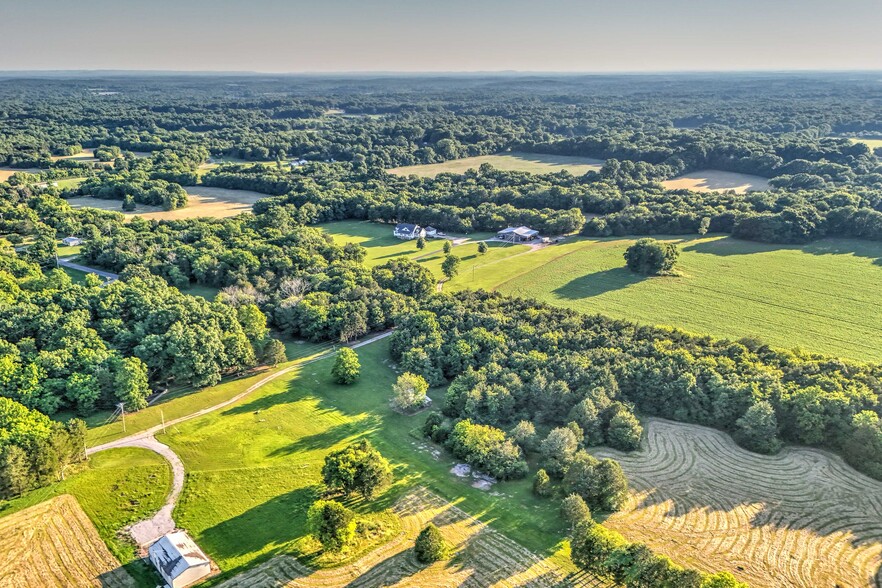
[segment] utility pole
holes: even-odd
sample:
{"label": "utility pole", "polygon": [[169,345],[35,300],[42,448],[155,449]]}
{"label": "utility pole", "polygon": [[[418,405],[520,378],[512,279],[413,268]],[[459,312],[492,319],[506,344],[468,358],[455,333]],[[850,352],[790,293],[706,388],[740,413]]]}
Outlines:
{"label": "utility pole", "polygon": [[126,430],[125,413],[124,403],[121,402],[119,405],[121,412],[123,427],[123,431],[125,434]]}
{"label": "utility pole", "polygon": [[166,432],[166,430],[164,420],[164,414],[162,410],[160,410],[161,416],[162,426],[163,434],[167,433]]}

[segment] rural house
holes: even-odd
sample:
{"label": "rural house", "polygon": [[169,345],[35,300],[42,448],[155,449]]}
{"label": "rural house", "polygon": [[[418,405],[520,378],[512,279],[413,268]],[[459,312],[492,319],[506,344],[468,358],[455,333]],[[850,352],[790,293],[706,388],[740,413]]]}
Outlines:
{"label": "rural house", "polygon": [[518,227],[509,227],[498,232],[496,237],[501,240],[508,241],[516,243],[533,241],[538,238],[539,234],[538,230],[533,230],[526,226],[522,226]]}
{"label": "rural house", "polygon": [[168,588],[183,588],[211,574],[211,566],[210,561],[204,553],[183,530],[165,535],[150,546],[148,550],[149,559],[166,583]]}
{"label": "rural house", "polygon": [[394,236],[400,239],[409,240],[415,239],[426,236],[426,231],[418,225],[406,223],[398,223],[394,229]]}
{"label": "rural house", "polygon": [[69,236],[62,239],[62,243],[66,246],[77,246],[82,245],[83,241],[80,237]]}

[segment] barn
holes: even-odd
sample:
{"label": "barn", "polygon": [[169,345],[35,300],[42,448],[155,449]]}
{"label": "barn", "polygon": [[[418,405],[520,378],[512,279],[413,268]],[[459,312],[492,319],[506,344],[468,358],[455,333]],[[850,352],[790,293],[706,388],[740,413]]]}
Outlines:
{"label": "barn", "polygon": [[177,531],[164,536],[151,545],[148,550],[148,557],[157,570],[168,588],[183,588],[190,585],[207,576],[211,573],[211,562],[205,554],[185,532]]}
{"label": "barn", "polygon": [[519,227],[509,227],[498,232],[497,235],[497,239],[518,243],[523,242],[529,242],[539,238],[539,232],[526,226],[521,226]]}

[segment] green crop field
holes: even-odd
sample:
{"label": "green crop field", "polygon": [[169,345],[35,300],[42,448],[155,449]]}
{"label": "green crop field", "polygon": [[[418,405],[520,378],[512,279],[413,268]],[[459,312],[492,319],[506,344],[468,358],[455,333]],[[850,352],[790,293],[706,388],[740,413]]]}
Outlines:
{"label": "green crop field", "polygon": [[731,338],[755,336],[772,345],[789,348],[798,346],[810,351],[826,353],[862,361],[882,361],[882,316],[877,306],[882,289],[882,244],[864,241],[828,239],[800,247],[762,244],[716,236],[697,239],[671,239],[680,245],[679,277],[642,277],[626,269],[622,255],[632,239],[577,239],[480,268],[474,277],[464,272],[445,285],[445,289],[484,288],[520,296],[533,297],[548,303],[649,324],[673,325],[693,332]]}
{"label": "green crop field", "polygon": [[429,164],[400,167],[387,170],[390,174],[399,175],[416,175],[424,177],[433,177],[441,173],[463,173],[470,169],[477,169],[484,163],[488,163],[497,169],[505,171],[522,171],[537,174],[544,174],[557,172],[565,170],[575,175],[583,175],[589,171],[599,171],[604,162],[594,158],[513,152],[504,154],[485,155],[453,160],[435,164]]}
{"label": "green crop field", "polygon": [[[497,484],[490,493],[476,489],[448,472],[455,462],[445,454],[433,455],[417,433],[427,413],[407,417],[392,410],[388,402],[397,373],[390,367],[386,340],[357,349],[362,368],[360,381],[352,386],[338,386],[329,380],[333,358],[315,362],[273,381],[232,407],[180,424],[159,437],[181,456],[188,473],[182,498],[174,514],[178,524],[187,529],[228,576],[273,555],[289,553],[310,559],[305,518],[307,507],[317,497],[322,461],[327,452],[366,435],[393,464],[396,484],[371,504],[353,501],[353,506],[363,513],[380,511],[417,485],[427,487],[537,553],[548,555],[559,552],[564,532],[555,502],[533,498],[530,479]],[[443,397],[443,389],[431,392],[437,403]]]}
{"label": "green crop field", "polygon": [[0,517],[7,516],[62,494],[71,494],[76,498],[89,518],[95,525],[100,536],[112,552],[134,577],[153,579],[152,575],[136,557],[134,543],[125,539],[121,531],[126,526],[150,516],[162,506],[171,487],[171,469],[167,462],[157,454],[145,449],[121,448],[95,454],[79,473],[69,469],[67,479],[31,492],[12,500],[0,503]]}

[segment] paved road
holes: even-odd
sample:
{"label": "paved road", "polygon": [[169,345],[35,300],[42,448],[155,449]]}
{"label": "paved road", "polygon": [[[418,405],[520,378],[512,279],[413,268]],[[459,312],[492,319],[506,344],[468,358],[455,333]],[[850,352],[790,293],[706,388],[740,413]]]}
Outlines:
{"label": "paved road", "polygon": [[[152,450],[168,460],[172,468],[172,488],[163,507],[152,517],[131,526],[128,531],[139,546],[148,545],[168,533],[176,529],[172,514],[183,487],[185,476],[185,470],[182,462],[172,449],[158,441],[154,436],[164,428],[161,424],[123,438],[86,449],[87,456],[105,450],[124,447],[134,447]],[[334,351],[329,351],[320,355],[294,364],[267,376],[251,386],[241,393],[227,400],[184,416],[164,422],[166,428],[232,405],[277,378],[303,366],[333,355]],[[358,348],[382,339],[392,334],[391,330],[350,345],[351,348]]]}
{"label": "paved road", "polygon": [[69,258],[58,258],[58,265],[64,267],[88,273],[93,273],[103,278],[108,281],[113,281],[118,279],[120,275],[113,273],[86,266],[72,262]]}

